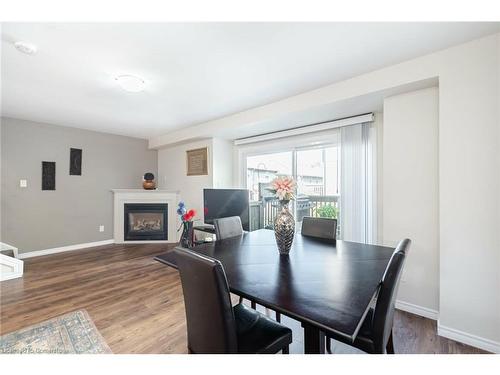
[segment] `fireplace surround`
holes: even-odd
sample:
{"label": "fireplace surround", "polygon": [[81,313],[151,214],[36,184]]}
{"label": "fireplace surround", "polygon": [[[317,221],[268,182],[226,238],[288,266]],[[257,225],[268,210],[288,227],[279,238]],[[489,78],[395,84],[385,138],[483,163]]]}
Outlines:
{"label": "fireplace surround", "polygon": [[[126,189],[113,189],[114,201],[114,243],[177,243],[179,234],[176,230],[180,224],[176,212],[176,207],[180,199],[177,191],[160,190]],[[157,211],[149,212],[153,206],[161,207],[162,211],[161,218]],[[159,226],[166,232],[159,233]],[[129,211],[132,207],[132,212],[125,213],[126,207]],[[132,234],[129,229],[132,221]],[[139,211],[134,210],[139,207]],[[130,233],[127,235],[127,229]]]}

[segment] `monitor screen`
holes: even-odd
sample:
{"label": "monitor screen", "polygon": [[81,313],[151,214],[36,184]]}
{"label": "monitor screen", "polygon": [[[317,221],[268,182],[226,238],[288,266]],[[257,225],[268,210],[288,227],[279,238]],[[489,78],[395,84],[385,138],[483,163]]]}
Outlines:
{"label": "monitor screen", "polygon": [[249,191],[245,189],[204,189],[204,222],[207,224],[213,224],[213,219],[235,216],[239,216],[244,230],[249,231]]}

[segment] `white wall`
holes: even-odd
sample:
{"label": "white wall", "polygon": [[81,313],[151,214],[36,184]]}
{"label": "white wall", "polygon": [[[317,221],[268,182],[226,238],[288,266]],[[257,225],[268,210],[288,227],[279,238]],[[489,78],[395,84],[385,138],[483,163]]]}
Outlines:
{"label": "white wall", "polygon": [[376,112],[375,115],[375,119],[374,124],[376,132],[376,179],[376,205],[377,203],[376,212],[376,217],[377,243],[383,243],[383,172],[383,123],[384,121],[383,112]]}
{"label": "white wall", "polygon": [[233,163],[235,162],[234,155],[234,146],[232,141],[217,138],[213,138],[213,188],[233,188]]}
{"label": "white wall", "polygon": [[[196,210],[195,220],[203,220],[203,188],[211,188],[213,185],[213,146],[212,139],[207,139],[184,144],[159,150],[158,155],[159,188],[169,190],[179,191],[180,195],[180,199],[184,201],[188,208]],[[208,175],[204,176],[187,176],[186,150],[208,147]]]}
{"label": "white wall", "polygon": [[500,353],[500,288],[498,277],[500,270],[500,221],[499,202],[500,198],[499,127],[499,111],[498,107],[499,81],[498,35],[467,44],[463,47],[451,49],[441,60],[440,89],[439,164],[440,178],[440,329],[442,333],[462,332],[473,338],[479,337],[487,348],[488,343]]}
{"label": "white wall", "polygon": [[[186,204],[188,208],[192,208],[196,210],[195,220],[203,221],[203,188],[229,188],[233,187],[233,147],[232,142],[225,140],[214,138],[200,140],[158,150],[158,160],[159,188],[169,190],[179,191],[180,197]],[[208,175],[204,176],[187,176],[186,150],[208,147]]]}
{"label": "white wall", "polygon": [[383,177],[382,212],[383,244],[394,246],[403,238],[410,238],[412,243],[405,266],[398,296],[398,301],[428,310],[436,316],[439,309],[439,216],[438,129],[439,112],[438,88],[430,88],[388,98],[384,102],[384,115],[382,153]]}

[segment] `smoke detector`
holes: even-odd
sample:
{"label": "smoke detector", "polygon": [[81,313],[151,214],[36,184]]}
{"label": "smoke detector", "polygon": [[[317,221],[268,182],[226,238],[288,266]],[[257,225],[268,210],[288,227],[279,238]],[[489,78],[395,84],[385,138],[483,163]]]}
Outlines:
{"label": "smoke detector", "polygon": [[19,41],[14,43],[15,48],[22,53],[29,55],[34,55],[37,51],[37,47],[33,44],[27,42],[21,41]]}

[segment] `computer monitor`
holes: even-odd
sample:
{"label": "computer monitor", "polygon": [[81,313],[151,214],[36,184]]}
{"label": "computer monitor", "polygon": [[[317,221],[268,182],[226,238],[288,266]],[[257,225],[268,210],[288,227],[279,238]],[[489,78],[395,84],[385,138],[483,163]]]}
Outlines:
{"label": "computer monitor", "polygon": [[234,216],[239,216],[241,220],[243,229],[249,232],[249,191],[246,189],[204,189],[203,193],[204,197],[204,222],[207,224],[213,224],[214,220],[215,219]]}

